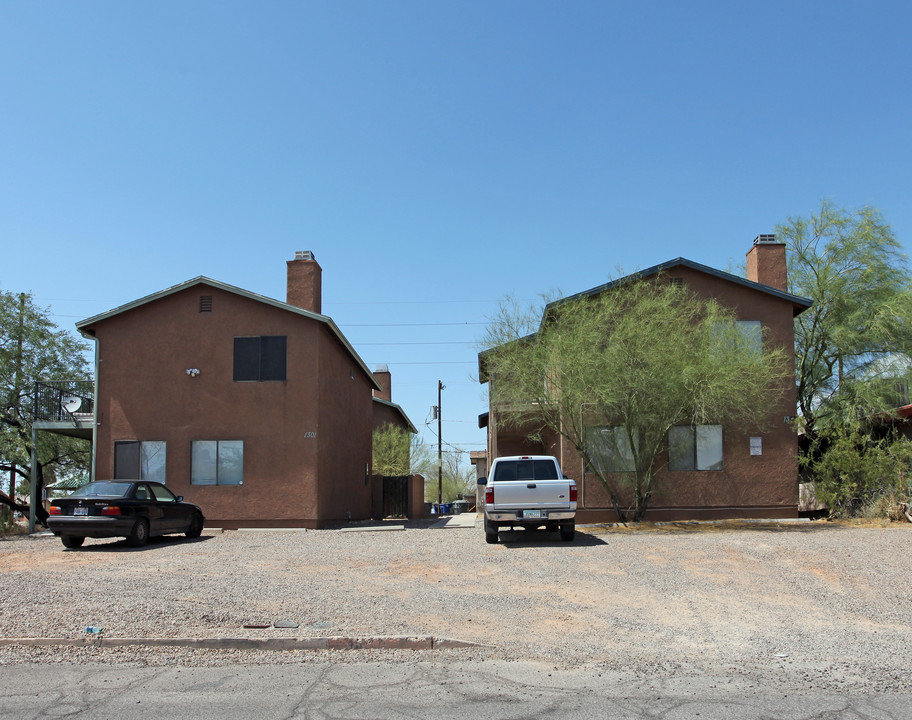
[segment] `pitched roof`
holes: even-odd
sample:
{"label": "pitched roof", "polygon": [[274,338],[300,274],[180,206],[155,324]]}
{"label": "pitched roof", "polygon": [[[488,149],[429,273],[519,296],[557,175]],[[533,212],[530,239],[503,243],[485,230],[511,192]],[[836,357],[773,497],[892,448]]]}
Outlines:
{"label": "pitched roof", "polygon": [[[793,317],[812,306],[813,301],[770,286],[755,282],[739,276],[679,257],[581,292],[548,303],[542,314],[542,324],[552,309],[562,304],[575,300],[594,296],[637,278],[644,278],[664,272],[676,267],[684,267],[716,277],[723,280],[759,291],[789,302],[793,305]],[[489,348],[479,353],[478,359],[480,382],[487,383],[486,358],[496,348]],[[537,332],[516,340],[511,342],[524,342],[534,338]]]}
{"label": "pitched roof", "polygon": [[389,407],[399,413],[407,425],[409,430],[414,434],[418,434],[418,431],[403,410],[400,405],[379,397],[373,396],[373,401]]}
{"label": "pitched roof", "polygon": [[108,311],[83,320],[76,323],[76,327],[84,336],[92,338],[94,334],[88,328],[98,323],[120,314],[198,285],[205,285],[283,310],[291,313],[310,318],[325,325],[347,351],[368,377],[377,390],[382,389],[373,374],[330,317],[312,312],[305,309],[202,276],[187,281],[125,304]]}
{"label": "pitched roof", "polygon": [[647,277],[667,271],[675,267],[681,266],[765,293],[792,303],[794,307],[794,315],[796,316],[810,307],[813,303],[810,299],[804,298],[770,286],[755,282],[739,276],[680,257],[631,274],[579,293],[549,303],[545,309],[545,314],[553,307],[573,300],[596,295],[633,279]]}

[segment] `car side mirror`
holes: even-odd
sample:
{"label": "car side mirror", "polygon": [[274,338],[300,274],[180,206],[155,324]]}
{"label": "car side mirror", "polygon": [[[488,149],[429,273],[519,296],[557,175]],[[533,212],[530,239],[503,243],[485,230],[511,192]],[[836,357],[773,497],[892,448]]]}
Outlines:
{"label": "car side mirror", "polygon": [[183,500],[183,496],[181,495],[182,496],[177,496],[176,501],[178,502],[182,502]]}
{"label": "car side mirror", "polygon": [[482,486],[486,486],[487,482],[487,478],[485,477],[480,477],[482,478],[478,478],[477,483],[478,485]]}

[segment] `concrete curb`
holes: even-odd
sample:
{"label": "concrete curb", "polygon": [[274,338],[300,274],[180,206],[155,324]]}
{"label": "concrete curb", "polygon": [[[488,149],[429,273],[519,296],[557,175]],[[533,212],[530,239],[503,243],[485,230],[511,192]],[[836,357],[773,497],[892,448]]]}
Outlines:
{"label": "concrete curb", "polygon": [[372,649],[389,650],[400,649],[419,650],[451,649],[473,647],[488,647],[481,644],[447,638],[404,636],[351,637],[271,638],[262,639],[252,638],[110,638],[94,636],[83,638],[0,638],[0,647],[15,645],[42,647],[70,646],[75,647],[180,647],[198,649],[272,650],[282,651],[299,650],[322,650]]}

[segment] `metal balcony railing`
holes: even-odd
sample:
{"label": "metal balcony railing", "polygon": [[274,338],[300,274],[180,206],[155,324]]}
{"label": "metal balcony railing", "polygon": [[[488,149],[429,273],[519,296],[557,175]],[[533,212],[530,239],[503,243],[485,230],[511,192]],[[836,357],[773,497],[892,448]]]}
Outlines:
{"label": "metal balcony railing", "polygon": [[70,381],[36,382],[34,397],[34,421],[72,422],[91,417],[94,411],[94,381],[72,380]]}

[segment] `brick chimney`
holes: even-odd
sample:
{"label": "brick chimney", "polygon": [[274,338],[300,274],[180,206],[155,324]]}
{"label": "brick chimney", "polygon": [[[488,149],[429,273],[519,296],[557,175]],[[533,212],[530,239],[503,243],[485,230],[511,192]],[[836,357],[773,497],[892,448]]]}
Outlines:
{"label": "brick chimney", "polygon": [[296,251],[294,260],[287,262],[287,291],[286,302],[317,314],[322,314],[322,270],[311,251]]}
{"label": "brick chimney", "polygon": [[769,234],[767,235],[758,235],[753,242],[753,246],[746,256],[748,280],[769,286],[784,291],[788,291],[786,256],[786,244],[777,241],[775,235]]}
{"label": "brick chimney", "polygon": [[391,393],[391,374],[386,364],[377,366],[373,373],[377,383],[381,386],[381,390],[374,390],[374,396],[387,401],[392,402]]}

